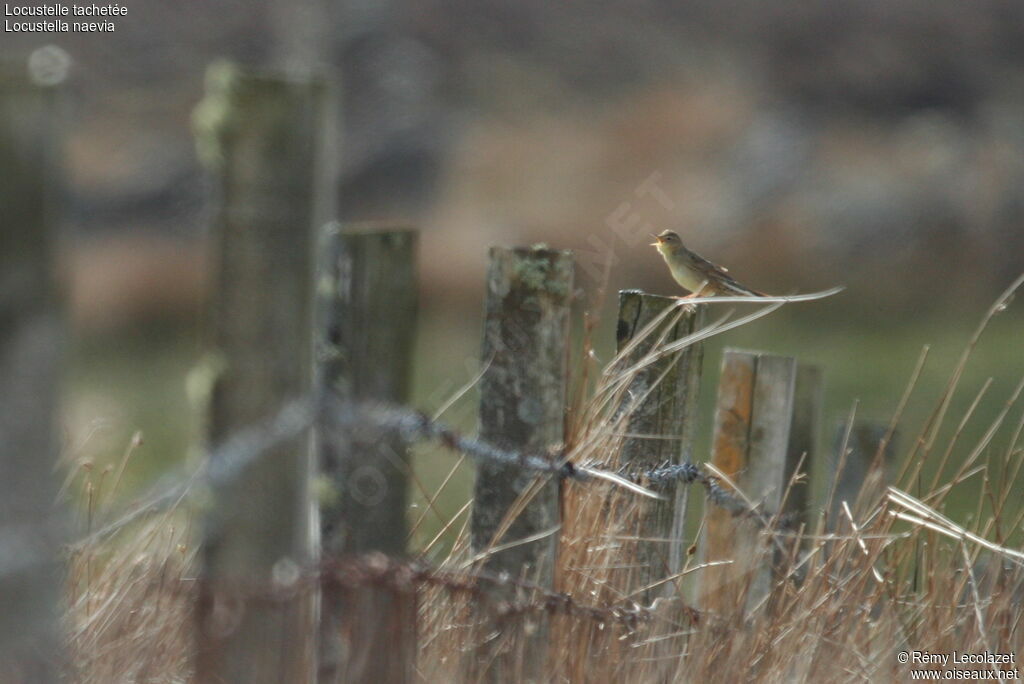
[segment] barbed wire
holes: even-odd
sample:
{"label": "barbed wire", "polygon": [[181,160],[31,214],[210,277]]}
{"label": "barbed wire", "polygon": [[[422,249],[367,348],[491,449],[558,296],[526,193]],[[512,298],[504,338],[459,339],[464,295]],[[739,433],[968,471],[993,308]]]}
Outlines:
{"label": "barbed wire", "polygon": [[[480,569],[451,571],[430,566],[419,561],[403,561],[380,554],[371,554],[363,557],[330,560],[323,565],[320,581],[325,590],[356,589],[372,584],[381,584],[399,589],[408,585],[435,586],[451,594],[465,594],[490,605],[489,618],[501,620],[542,613],[587,619],[602,623],[617,624],[629,630],[635,630],[641,625],[662,617],[654,609],[631,601],[603,604],[583,603],[567,593],[553,591],[537,584]],[[490,590],[498,587],[513,587],[536,598],[512,600],[497,598],[498,594]],[[700,611],[681,603],[680,613],[691,625],[700,621]]]}
{"label": "barbed wire", "polygon": [[126,511],[77,540],[70,547],[77,548],[113,535],[121,529],[147,515],[157,513],[176,506],[197,486],[216,488],[229,484],[254,462],[284,442],[296,438],[313,424],[317,415],[317,403],[312,397],[286,403],[272,418],[260,425],[252,426],[238,431],[222,445],[214,450],[187,474],[171,473],[162,477]]}
{"label": "barbed wire", "polygon": [[[409,593],[425,587],[436,587],[452,596],[464,594],[488,609],[480,617],[488,621],[514,620],[531,615],[559,615],[619,626],[629,632],[656,621],[681,621],[690,626],[698,624],[702,618],[701,612],[681,601],[672,602],[673,611],[667,613],[661,604],[648,606],[627,600],[602,604],[584,602],[567,593],[554,591],[534,583],[479,569],[450,570],[429,565],[423,561],[400,559],[376,552],[362,555],[326,558],[310,571],[293,573],[287,582],[275,581],[260,583],[235,580],[220,586],[200,585],[200,590],[235,599],[228,604],[240,606],[249,601],[273,604],[286,604],[297,596],[319,590],[328,595],[380,587],[398,593]],[[513,587],[523,598],[507,599],[498,589]],[[181,587],[191,592],[197,583],[187,581]]]}
{"label": "barbed wire", "polygon": [[468,437],[420,412],[399,406],[380,404],[362,404],[347,410],[337,406],[335,415],[341,417],[339,425],[348,427],[375,425],[380,429],[397,431],[405,441],[412,442],[428,439],[465,454],[477,461],[513,466],[574,481],[603,480],[649,497],[661,498],[659,491],[667,491],[674,482],[688,486],[698,484],[704,488],[708,499],[714,504],[727,510],[734,515],[751,517],[768,527],[773,516],[725,489],[716,478],[694,463],[668,464],[650,470],[633,472],[621,468],[616,470],[590,464],[584,465],[571,461],[564,451],[554,450],[544,455],[502,449],[476,438]]}
{"label": "barbed wire", "polygon": [[759,506],[751,506],[746,501],[727,490],[720,484],[717,477],[706,472],[698,465],[688,462],[679,464],[668,464],[645,473],[642,477],[653,487],[657,489],[668,486],[673,482],[679,481],[686,485],[697,483],[704,487],[708,500],[736,516],[749,517],[765,528],[771,527],[773,519],[783,527],[791,525],[796,513],[776,514],[765,511]]}
{"label": "barbed wire", "polygon": [[669,464],[647,471],[629,473],[588,464],[574,463],[563,450],[556,448],[542,454],[504,449],[477,438],[466,436],[421,412],[398,405],[348,402],[332,393],[323,392],[286,403],[273,417],[263,423],[239,431],[189,472],[164,476],[128,510],[80,538],[70,546],[74,548],[108,537],[144,516],[160,512],[178,504],[197,487],[217,489],[233,482],[253,463],[280,445],[298,436],[317,423],[328,438],[337,438],[356,431],[395,432],[406,442],[432,441],[469,456],[475,461],[518,467],[561,479],[583,482],[603,481],[647,497],[659,498],[675,482],[688,486],[698,483],[705,489],[707,500],[737,516],[749,517],[765,527],[770,527],[773,516],[725,489],[715,477],[693,463]]}

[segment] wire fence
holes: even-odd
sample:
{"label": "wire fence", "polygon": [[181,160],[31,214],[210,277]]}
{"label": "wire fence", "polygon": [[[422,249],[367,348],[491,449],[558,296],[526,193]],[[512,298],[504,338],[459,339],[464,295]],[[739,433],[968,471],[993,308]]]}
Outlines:
{"label": "wire fence", "polygon": [[73,549],[109,537],[132,523],[180,504],[197,491],[214,490],[234,482],[247,468],[282,444],[320,423],[327,439],[342,437],[355,431],[397,432],[405,442],[432,441],[470,457],[477,463],[485,462],[516,467],[543,475],[581,483],[608,483],[648,498],[660,498],[671,483],[702,486],[709,502],[737,516],[748,516],[767,528],[774,517],[773,512],[754,506],[722,486],[718,478],[698,464],[686,462],[638,472],[622,468],[614,470],[578,464],[558,447],[542,454],[503,449],[478,438],[468,436],[420,411],[397,405],[347,402],[330,393],[320,393],[286,403],[275,415],[263,423],[240,431],[222,445],[215,448],[189,472],[166,475],[126,510],[119,513],[70,545]]}

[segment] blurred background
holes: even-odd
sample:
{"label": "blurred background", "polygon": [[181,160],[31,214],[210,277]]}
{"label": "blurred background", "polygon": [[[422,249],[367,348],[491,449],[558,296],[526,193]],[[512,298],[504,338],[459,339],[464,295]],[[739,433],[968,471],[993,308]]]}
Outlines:
{"label": "blurred background", "polygon": [[[329,75],[339,100],[338,208],[342,219],[406,223],[421,227],[421,316],[414,403],[429,411],[441,407],[476,374],[487,246],[544,243],[577,251],[582,306],[601,318],[595,339],[599,359],[611,358],[616,290],[627,287],[678,295],[648,236],[668,228],[751,287],[781,294],[847,285],[841,296],[797,305],[708,343],[703,400],[710,409],[723,344],[794,355],[825,368],[826,408],[822,445],[830,448],[834,426],[858,400],[859,415],[888,421],[925,343],[932,351],[902,426],[900,454],[908,450],[976,324],[996,295],[1024,270],[1024,4],[1013,0],[773,0],[609,0],[597,2],[398,0],[189,0],[174,3],[136,0],[111,34],[4,34],[0,57],[45,68],[69,67],[65,108],[66,179],[62,266],[75,327],[64,420],[66,451],[74,460],[118,460],[138,430],[143,437],[126,478],[138,485],[188,455],[201,426],[189,401],[188,379],[203,353],[201,326],[208,281],[205,242],[210,193],[194,149],[190,120],[208,63],[223,56],[251,66]],[[954,454],[968,454],[1024,371],[1024,308],[1019,303],[997,317],[968,368],[951,414],[960,417],[988,376],[994,379]],[[432,491],[453,459],[432,453],[418,464],[424,488]],[[471,431],[477,409],[470,391],[446,411],[445,418]],[[469,497],[464,473],[440,506],[450,515]],[[711,411],[702,412],[701,445],[709,442]]]}

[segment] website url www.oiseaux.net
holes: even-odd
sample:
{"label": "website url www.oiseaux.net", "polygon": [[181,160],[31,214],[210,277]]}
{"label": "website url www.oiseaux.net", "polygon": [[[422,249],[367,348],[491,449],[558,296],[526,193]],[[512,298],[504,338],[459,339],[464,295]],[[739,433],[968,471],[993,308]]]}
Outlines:
{"label": "website url www.oiseaux.net", "polygon": [[910,669],[910,679],[922,681],[1015,681],[1020,679],[1019,669],[1002,670],[984,669]]}

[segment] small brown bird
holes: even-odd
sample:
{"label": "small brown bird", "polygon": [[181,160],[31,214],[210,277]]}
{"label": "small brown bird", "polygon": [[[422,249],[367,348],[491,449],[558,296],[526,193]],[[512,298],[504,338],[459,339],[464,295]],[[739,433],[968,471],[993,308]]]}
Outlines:
{"label": "small brown bird", "polygon": [[766,297],[770,295],[743,286],[729,275],[726,269],[707,260],[684,246],[679,235],[672,231],[667,230],[654,237],[656,242],[652,243],[662,255],[677,283],[691,292],[690,297],[715,295],[754,296]]}

